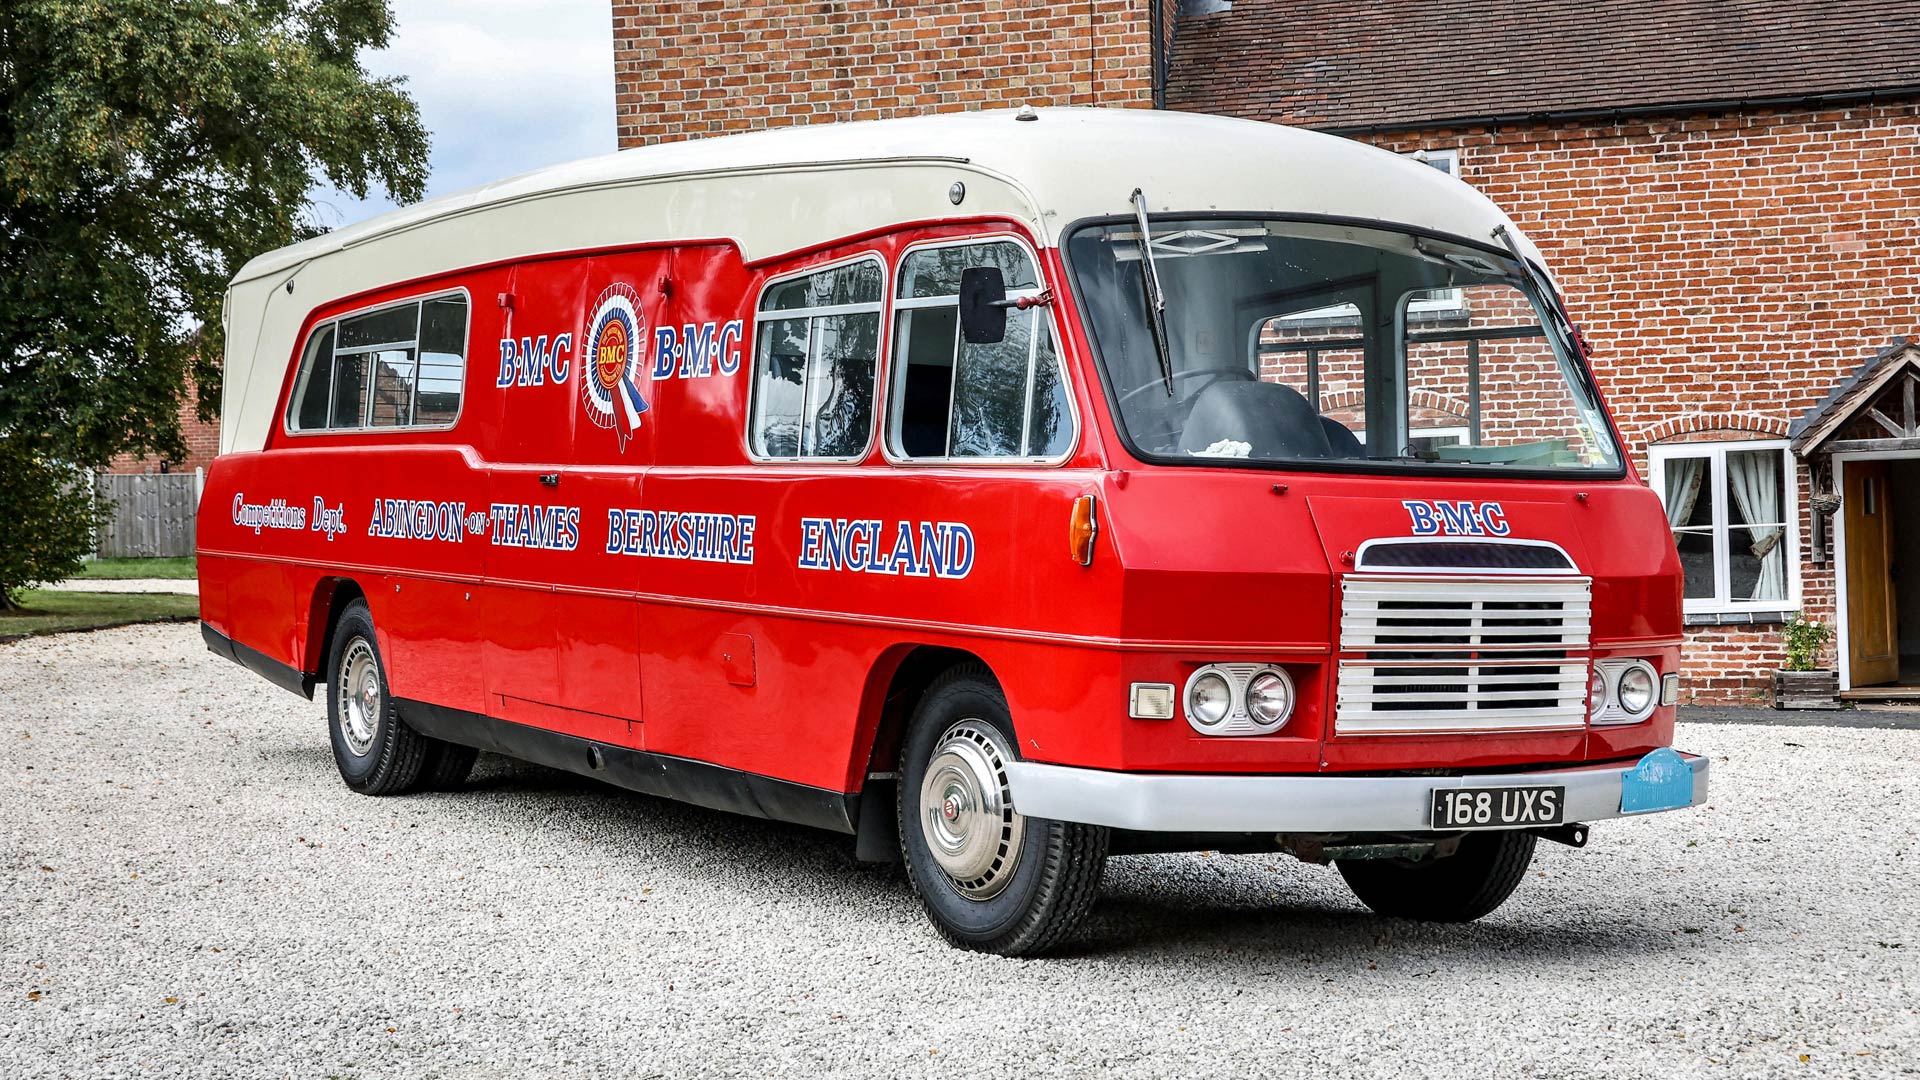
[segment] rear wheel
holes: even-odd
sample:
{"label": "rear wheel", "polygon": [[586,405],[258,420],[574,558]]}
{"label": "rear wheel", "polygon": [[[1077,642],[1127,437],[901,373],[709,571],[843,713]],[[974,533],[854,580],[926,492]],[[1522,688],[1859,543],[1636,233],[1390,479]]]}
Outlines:
{"label": "rear wheel", "polygon": [[354,791],[370,795],[400,794],[416,787],[431,743],[400,720],[391,697],[369,610],[364,601],[356,600],[348,604],[336,623],[328,666],[328,702],[330,735],[336,763],[343,779]]}
{"label": "rear wheel", "polygon": [[421,790],[434,791],[454,791],[463,784],[476,763],[478,753],[477,749],[428,737],[429,746],[418,785]]}
{"label": "rear wheel", "polygon": [[1003,694],[983,666],[966,664],[937,679],[917,707],[902,747],[897,818],[904,860],[910,880],[938,931],[955,946],[1010,956],[1037,953],[1057,944],[1086,915],[1097,893],[1109,844],[1106,828],[1027,817],[1012,810],[1005,765],[1014,759],[1011,718]]}
{"label": "rear wheel", "polygon": [[1513,893],[1523,879],[1535,849],[1536,837],[1530,833],[1504,831],[1466,834],[1453,856],[1415,861],[1398,859],[1338,861],[1337,866],[1352,891],[1365,905],[1380,915],[1426,921],[1469,922],[1493,912]]}

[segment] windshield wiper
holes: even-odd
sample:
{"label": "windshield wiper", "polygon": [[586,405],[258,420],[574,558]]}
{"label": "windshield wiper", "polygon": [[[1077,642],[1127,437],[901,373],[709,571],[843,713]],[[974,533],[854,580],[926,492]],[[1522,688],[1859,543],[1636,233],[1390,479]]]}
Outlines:
{"label": "windshield wiper", "polygon": [[1576,371],[1579,379],[1597,405],[1600,395],[1585,348],[1578,331],[1562,304],[1558,294],[1545,279],[1543,274],[1523,255],[1510,229],[1503,224],[1492,229],[1492,235],[1502,242],[1534,288],[1547,312],[1553,317],[1555,331],[1563,340],[1567,355],[1579,361]]}
{"label": "windshield wiper", "polygon": [[1150,331],[1154,344],[1166,391],[1169,397],[1174,396],[1174,378],[1164,314],[1165,300],[1151,248],[1151,239],[1146,200],[1142,189],[1136,187],[1131,198],[1135,208],[1139,234],[1138,240],[1143,270],[1142,275]]}

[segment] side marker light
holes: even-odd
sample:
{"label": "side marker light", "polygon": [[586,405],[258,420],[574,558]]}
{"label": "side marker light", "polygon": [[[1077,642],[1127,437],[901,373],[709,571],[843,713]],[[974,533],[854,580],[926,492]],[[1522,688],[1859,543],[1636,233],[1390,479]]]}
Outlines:
{"label": "side marker light", "polygon": [[1069,554],[1079,565],[1086,566],[1091,565],[1098,528],[1096,513],[1096,497],[1092,495],[1082,495],[1074,500],[1070,518],[1069,539]]}

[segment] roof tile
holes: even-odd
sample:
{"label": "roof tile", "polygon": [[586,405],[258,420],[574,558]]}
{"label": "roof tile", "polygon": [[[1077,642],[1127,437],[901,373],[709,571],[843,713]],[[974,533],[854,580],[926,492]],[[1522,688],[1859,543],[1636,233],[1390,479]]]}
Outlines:
{"label": "roof tile", "polygon": [[1179,18],[1167,96],[1169,107],[1335,129],[1421,126],[1445,121],[1617,110],[1654,111],[1666,106],[1912,91],[1920,87],[1920,23],[1913,0],[1826,0],[1816,3],[1760,0],[1237,0],[1228,11]]}

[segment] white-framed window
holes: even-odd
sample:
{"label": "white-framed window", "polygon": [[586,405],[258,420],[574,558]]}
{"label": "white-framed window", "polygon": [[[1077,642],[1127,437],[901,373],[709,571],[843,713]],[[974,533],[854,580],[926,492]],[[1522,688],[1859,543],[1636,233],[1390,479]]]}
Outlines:
{"label": "white-framed window", "polygon": [[286,431],[298,434],[401,428],[434,429],[452,427],[460,413],[465,379],[469,301],[465,289],[363,309],[322,323],[312,329],[287,407]]}
{"label": "white-framed window", "polygon": [[971,266],[997,267],[1001,271],[1008,300],[1040,298],[1043,287],[1035,259],[1025,244],[1006,239],[967,239],[912,247],[900,258],[893,304],[894,330],[886,451],[894,461],[1063,461],[1072,450],[1076,436],[1075,416],[1056,348],[1048,304],[1009,312],[1004,338],[994,343],[968,343],[960,333],[959,300],[961,274]]}
{"label": "white-framed window", "polygon": [[759,301],[748,430],[750,455],[759,460],[856,461],[865,456],[872,439],[874,396],[884,298],[885,263],[877,254],[863,254],[844,261],[772,280],[765,287]]}
{"label": "white-framed window", "polygon": [[1684,571],[1684,610],[1691,613],[1791,610],[1798,604],[1797,489],[1788,443],[1782,439],[1655,445],[1649,449],[1653,488],[1662,499]]}

